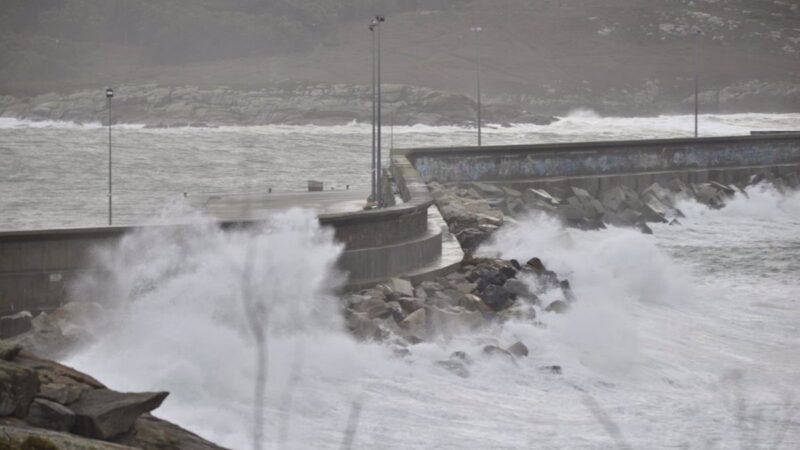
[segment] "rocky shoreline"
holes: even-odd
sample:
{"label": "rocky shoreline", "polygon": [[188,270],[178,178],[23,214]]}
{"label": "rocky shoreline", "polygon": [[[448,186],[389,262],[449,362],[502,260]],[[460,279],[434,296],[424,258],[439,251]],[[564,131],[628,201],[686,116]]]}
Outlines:
{"label": "rocky shoreline", "polygon": [[684,215],[677,205],[681,199],[692,199],[711,208],[718,209],[737,193],[747,196],[745,188],[764,182],[770,184],[781,193],[800,187],[800,175],[796,167],[783,169],[780,174],[764,169],[741,182],[725,184],[712,180],[691,184],[676,176],[662,183],[654,182],[640,192],[623,182],[602,189],[594,196],[577,181],[564,180],[552,183],[545,187],[538,185],[531,187],[476,182],[444,185],[434,182],[427,184],[451,232],[458,240],[465,252],[472,253],[508,220],[514,221],[532,213],[543,213],[558,218],[565,226],[583,229],[599,229],[611,226],[635,228],[647,234],[653,233],[648,224],[657,223],[679,224]]}
{"label": "rocky shoreline", "polygon": [[149,413],[159,407],[167,396],[168,392],[124,393],[111,390],[90,376],[50,360],[40,358],[24,350],[20,345],[0,340],[0,448],[5,450],[106,449],[152,449],[221,450],[223,449],[178,426],[153,416]]}
{"label": "rocky shoreline", "polygon": [[[219,126],[283,124],[290,125],[342,125],[354,122],[370,123],[371,119],[371,94],[369,86],[342,84],[311,84],[286,82],[258,90],[239,90],[228,87],[203,88],[195,86],[168,87],[151,84],[141,85],[123,85],[115,88],[115,96],[112,102],[112,123],[144,124],[149,127]],[[421,124],[435,126],[455,125],[462,126],[474,126],[477,105],[473,98],[465,95],[410,86],[386,84],[382,93],[384,125],[408,125]],[[80,123],[107,123],[107,105],[104,90],[81,90],[66,94],[49,93],[28,98],[0,96],[0,116],[37,121],[66,121]],[[555,117],[530,113],[512,104],[486,102],[481,110],[486,123],[530,123],[546,125],[556,121]]]}

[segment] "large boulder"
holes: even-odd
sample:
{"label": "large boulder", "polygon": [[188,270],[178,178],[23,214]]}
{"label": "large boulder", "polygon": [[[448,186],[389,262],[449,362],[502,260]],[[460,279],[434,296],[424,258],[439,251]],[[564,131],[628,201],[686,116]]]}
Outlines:
{"label": "large boulder", "polygon": [[400,294],[401,296],[412,297],[414,296],[414,292],[412,284],[408,280],[397,278],[393,278],[385,284],[392,290],[390,291]]}
{"label": "large boulder", "polygon": [[513,302],[513,298],[510,292],[502,286],[494,284],[489,284],[480,292],[480,296],[484,302],[494,311],[500,311],[509,307]]}
{"label": "large boulder", "polygon": [[28,414],[30,406],[33,401],[35,396],[39,389],[40,384],[39,379],[34,371],[25,367],[5,361],[0,360],[0,417],[7,416],[13,416],[19,418],[25,418]]}
{"label": "large boulder", "polygon": [[22,350],[22,346],[18,344],[13,343],[0,339],[0,360],[10,361],[14,359]]}
{"label": "large boulder", "polygon": [[75,422],[75,413],[67,407],[53,401],[37,398],[32,402],[28,415],[25,420],[29,424],[36,427],[57,431],[69,431],[73,426]]}
{"label": "large boulder", "polygon": [[149,414],[145,414],[137,419],[133,429],[115,440],[118,443],[144,449],[197,450],[224,450],[224,449],[200,437],[169,422],[156,418]]}
{"label": "large boulder", "polygon": [[142,450],[138,448],[85,438],[72,434],[8,424],[0,424],[0,447],[4,450]]}
{"label": "large boulder", "polygon": [[33,317],[31,313],[27,311],[23,311],[12,315],[0,317],[0,339],[16,336],[29,331],[32,327],[31,321]]}
{"label": "large boulder", "polygon": [[72,433],[91,438],[107,440],[127,432],[131,429],[140,416],[159,407],[168,394],[167,392],[123,393],[107,389],[94,389],[83,392],[79,400],[69,406],[76,414]]}

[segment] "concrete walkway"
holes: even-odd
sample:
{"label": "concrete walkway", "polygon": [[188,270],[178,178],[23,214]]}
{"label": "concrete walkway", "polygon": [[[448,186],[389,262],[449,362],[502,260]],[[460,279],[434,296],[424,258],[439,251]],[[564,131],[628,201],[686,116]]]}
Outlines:
{"label": "concrete walkway", "polygon": [[276,212],[298,207],[314,210],[318,215],[324,214],[350,212],[362,210],[370,193],[365,190],[341,190],[335,191],[281,193],[212,194],[200,195],[189,195],[190,202],[196,207],[207,212],[222,221],[256,220],[265,218]]}

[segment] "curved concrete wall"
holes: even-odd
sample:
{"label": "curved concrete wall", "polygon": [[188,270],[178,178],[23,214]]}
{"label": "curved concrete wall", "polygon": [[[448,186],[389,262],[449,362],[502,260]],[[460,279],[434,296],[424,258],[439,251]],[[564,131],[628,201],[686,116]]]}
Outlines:
{"label": "curved concrete wall", "polygon": [[[143,227],[107,227],[91,228],[0,232],[0,316],[23,309],[34,310],[52,309],[65,301],[70,282],[88,271],[99,270],[92,258],[92,251],[97,248],[116,244],[121,237]],[[408,188],[404,185],[400,188],[413,193],[404,204],[388,208],[344,213],[319,215],[320,224],[334,229],[336,239],[346,246],[340,261],[339,267],[350,274],[349,284],[356,285],[397,275],[429,263],[441,254],[441,235],[429,228],[427,211],[434,201],[421,181]],[[248,227],[255,222],[220,222],[222,228]]]}

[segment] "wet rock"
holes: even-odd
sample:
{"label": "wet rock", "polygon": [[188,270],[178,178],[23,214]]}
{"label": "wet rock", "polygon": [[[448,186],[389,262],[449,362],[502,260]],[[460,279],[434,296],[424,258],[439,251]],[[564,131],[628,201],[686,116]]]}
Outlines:
{"label": "wet rock", "polygon": [[653,234],[653,230],[644,222],[639,222],[636,224],[636,228],[644,234],[652,235]]}
{"label": "wet rock", "polygon": [[387,281],[387,286],[394,292],[398,293],[402,296],[412,297],[414,296],[414,292],[412,284],[408,281],[404,279],[396,278],[392,278],[388,283]]}
{"label": "wet rock", "polygon": [[398,300],[399,304],[400,304],[404,311],[410,314],[424,306],[424,302],[416,298],[410,297],[405,297],[407,298],[402,298]]}
{"label": "wet rock", "polygon": [[75,413],[70,409],[58,403],[40,398],[33,400],[28,415],[25,420],[29,424],[36,427],[57,431],[69,431],[75,423]]}
{"label": "wet rock", "polygon": [[508,308],[513,302],[513,300],[510,292],[501,286],[490,284],[485,287],[485,289],[479,294],[483,301],[487,305],[494,311],[499,311]]}
{"label": "wet rock", "polygon": [[473,183],[472,185],[481,195],[485,196],[502,197],[506,195],[503,189],[495,185],[487,183]]}
{"label": "wet rock", "polygon": [[553,312],[561,314],[566,313],[569,309],[569,305],[565,302],[560,300],[556,300],[548,305],[544,310],[548,312]]}
{"label": "wet rock", "polygon": [[482,353],[486,356],[493,357],[500,357],[509,361],[516,365],[516,361],[512,353],[500,347],[493,345],[486,345],[483,349]]}
{"label": "wet rock", "polygon": [[508,352],[517,358],[526,357],[529,355],[529,351],[527,347],[520,340],[508,348]]}
{"label": "wet rock", "polygon": [[512,259],[509,261],[513,268],[517,270],[518,271],[522,270],[522,267],[519,262],[515,259]]}
{"label": "wet rock", "polygon": [[372,319],[365,313],[348,312],[345,317],[347,327],[353,336],[361,340],[369,341],[380,340],[384,337],[384,333],[376,319]]}
{"label": "wet rock", "polygon": [[33,317],[31,313],[27,311],[23,311],[12,315],[0,317],[0,339],[16,336],[31,330],[32,326],[31,322]]}
{"label": "wet rock", "polygon": [[527,261],[526,266],[533,270],[535,274],[539,274],[543,273],[546,269],[544,265],[541,260],[537,257],[534,257]]}
{"label": "wet rock", "polygon": [[526,299],[531,300],[535,297],[529,288],[527,284],[520,280],[516,279],[509,279],[504,283],[503,287],[514,296]]}
{"label": "wet rock", "polygon": [[551,365],[549,366],[543,366],[539,368],[540,371],[552,374],[558,375],[562,374],[562,367],[558,365]]}
{"label": "wet rock", "polygon": [[443,361],[437,361],[435,365],[462,378],[467,378],[471,375],[465,364],[461,361],[453,359]]}
{"label": "wet rock", "polygon": [[568,280],[561,280],[559,283],[562,293],[567,301],[571,302],[575,301],[575,297],[572,291],[570,283]]}
{"label": "wet rock", "polygon": [[450,355],[450,359],[453,360],[459,360],[468,365],[474,364],[472,358],[463,351],[455,351]]}
{"label": "wet rock", "polygon": [[0,360],[9,361],[13,360],[21,351],[23,347],[18,344],[13,343],[0,339]]}
{"label": "wet rock", "polygon": [[122,393],[102,388],[85,391],[77,402],[69,406],[75,413],[75,422],[72,432],[79,435],[91,438],[107,440],[129,431],[141,415],[157,408],[167,396],[168,392]]}
{"label": "wet rock", "polygon": [[13,416],[19,418],[23,418],[27,416],[32,402],[39,389],[40,383],[36,374],[33,370],[5,361],[0,361],[0,417],[5,416]]}
{"label": "wet rock", "polygon": [[400,326],[408,330],[417,331],[425,331],[427,324],[427,314],[425,308],[421,308],[409,314],[401,323],[400,321]]}
{"label": "wet rock", "polygon": [[478,311],[482,313],[489,313],[493,311],[479,296],[472,294],[467,294],[462,297],[462,303],[459,305],[469,311]]}

